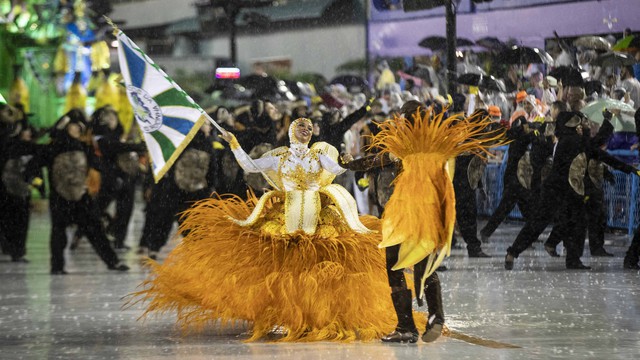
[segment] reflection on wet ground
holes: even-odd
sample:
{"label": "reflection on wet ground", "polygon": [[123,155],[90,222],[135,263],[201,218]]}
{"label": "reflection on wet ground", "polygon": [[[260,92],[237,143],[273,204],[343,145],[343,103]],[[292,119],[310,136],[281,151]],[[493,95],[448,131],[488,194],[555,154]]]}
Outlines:
{"label": "reflection on wet ground", "polygon": [[[108,271],[85,241],[76,251],[67,253],[69,276],[53,276],[49,275],[49,215],[45,212],[35,212],[32,217],[28,246],[28,264],[11,263],[7,256],[0,258],[0,358],[5,359],[278,359],[526,359],[582,358],[603,359],[634,359],[640,356],[640,272],[622,270],[622,260],[630,239],[623,235],[607,235],[608,250],[616,254],[615,258],[591,258],[586,251],[583,261],[593,267],[592,271],[564,270],[564,259],[549,257],[539,242],[517,259],[515,269],[509,273],[503,269],[505,249],[512,241],[519,228],[518,224],[503,225],[483,248],[495,257],[484,259],[469,259],[463,249],[455,249],[446,264],[450,270],[440,273],[448,326],[469,342],[445,336],[433,344],[393,345],[378,343],[306,343],[294,344],[242,343],[244,326],[222,333],[212,328],[201,334],[183,336],[174,326],[174,318],[170,315],[138,321],[143,309],[138,306],[123,309],[123,296],[134,291],[147,274],[134,250],[121,255],[132,268],[127,274]],[[127,243],[135,248],[142,228],[142,206],[137,206]],[[477,337],[519,347],[498,349],[478,344]],[[170,249],[161,252],[161,260]]]}

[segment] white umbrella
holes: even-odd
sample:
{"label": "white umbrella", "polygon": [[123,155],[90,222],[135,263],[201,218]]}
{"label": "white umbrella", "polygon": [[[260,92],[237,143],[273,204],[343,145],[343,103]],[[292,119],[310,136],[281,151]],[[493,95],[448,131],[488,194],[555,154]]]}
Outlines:
{"label": "white umbrella", "polygon": [[599,99],[588,104],[580,111],[584,114],[592,121],[601,125],[604,120],[603,110],[607,109],[612,112],[612,110],[620,110],[620,115],[614,115],[611,121],[615,132],[635,132],[635,124],[634,117],[635,109],[630,105],[618,100],[610,99]]}

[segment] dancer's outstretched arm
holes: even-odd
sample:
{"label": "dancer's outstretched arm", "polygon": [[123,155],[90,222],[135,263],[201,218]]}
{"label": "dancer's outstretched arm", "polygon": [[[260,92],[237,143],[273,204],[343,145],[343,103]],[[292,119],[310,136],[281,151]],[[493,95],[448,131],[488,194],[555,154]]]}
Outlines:
{"label": "dancer's outstretched arm", "polygon": [[319,154],[319,160],[322,167],[326,170],[332,173],[332,174],[339,175],[343,173],[347,170],[334,161],[329,157],[323,154]]}
{"label": "dancer's outstretched arm", "polygon": [[256,159],[252,159],[242,148],[233,134],[229,132],[221,135],[221,137],[228,142],[235,157],[238,163],[246,173],[252,173],[261,172],[269,170],[276,170],[279,162],[278,158],[273,156],[269,156]]}

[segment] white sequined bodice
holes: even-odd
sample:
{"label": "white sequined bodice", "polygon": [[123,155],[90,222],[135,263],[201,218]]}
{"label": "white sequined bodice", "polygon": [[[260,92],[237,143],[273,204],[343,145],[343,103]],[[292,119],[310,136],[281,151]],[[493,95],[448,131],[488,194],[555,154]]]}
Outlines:
{"label": "white sequined bodice", "polygon": [[301,157],[296,155],[293,151],[290,151],[283,155],[280,161],[278,172],[282,180],[285,191],[296,190],[318,190],[320,187],[319,181],[322,168],[317,152],[309,151]]}

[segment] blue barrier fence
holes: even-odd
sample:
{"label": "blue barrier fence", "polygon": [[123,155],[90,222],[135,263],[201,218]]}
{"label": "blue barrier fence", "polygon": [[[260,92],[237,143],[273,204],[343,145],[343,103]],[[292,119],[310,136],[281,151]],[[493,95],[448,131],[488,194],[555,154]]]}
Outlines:
{"label": "blue barrier fence", "polygon": [[[605,207],[607,215],[607,224],[610,228],[623,229],[632,234],[634,230],[640,223],[640,208],[638,204],[638,191],[640,184],[640,178],[632,174],[626,174],[620,171],[612,170],[615,181],[611,183],[605,181],[604,188]],[[501,162],[487,164],[483,179],[485,194],[478,193],[477,197],[478,215],[490,216],[497,207],[502,196],[504,171],[506,167],[508,145],[494,149],[498,152],[504,154]],[[617,150],[608,152],[622,160],[629,159],[636,159],[636,152],[625,150]],[[517,205],[508,217],[517,220],[523,220]]]}

